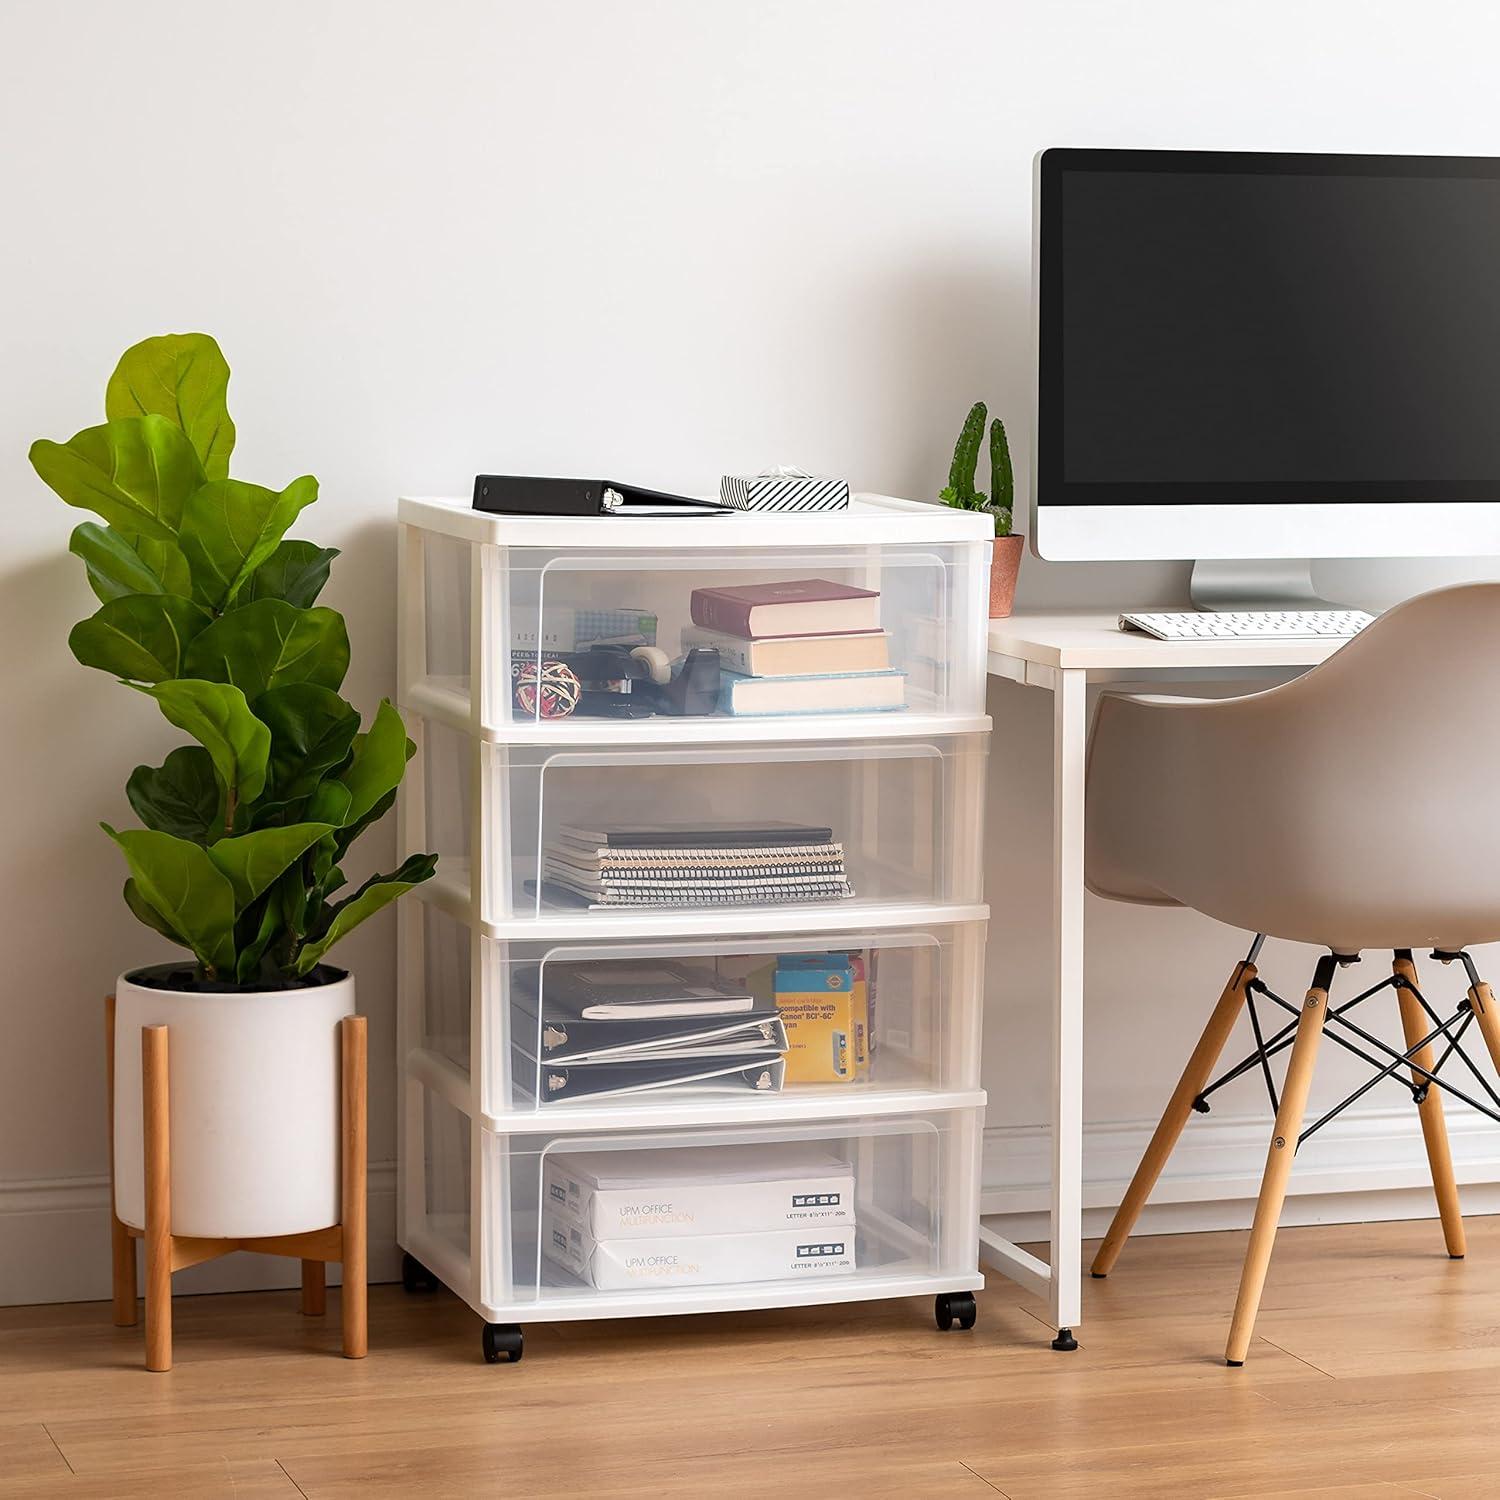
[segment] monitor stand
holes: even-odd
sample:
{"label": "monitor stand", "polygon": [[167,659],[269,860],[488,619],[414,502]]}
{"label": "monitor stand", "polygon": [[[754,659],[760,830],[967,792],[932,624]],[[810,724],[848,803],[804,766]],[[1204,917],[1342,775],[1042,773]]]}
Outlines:
{"label": "monitor stand", "polygon": [[1325,610],[1337,607],[1320,598],[1313,590],[1310,559],[1233,560],[1223,559],[1200,559],[1194,563],[1190,586],[1191,601],[1197,609],[1205,611],[1266,610]]}

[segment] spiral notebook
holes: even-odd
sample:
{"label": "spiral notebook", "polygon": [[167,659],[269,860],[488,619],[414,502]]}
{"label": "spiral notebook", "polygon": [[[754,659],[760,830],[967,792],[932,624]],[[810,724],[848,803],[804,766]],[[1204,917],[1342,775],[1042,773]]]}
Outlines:
{"label": "spiral notebook", "polygon": [[779,822],[754,826],[718,824],[640,826],[593,829],[565,824],[543,850],[543,881],[550,893],[598,907],[755,905],[842,900],[853,894],[846,878],[843,847],[830,828]]}

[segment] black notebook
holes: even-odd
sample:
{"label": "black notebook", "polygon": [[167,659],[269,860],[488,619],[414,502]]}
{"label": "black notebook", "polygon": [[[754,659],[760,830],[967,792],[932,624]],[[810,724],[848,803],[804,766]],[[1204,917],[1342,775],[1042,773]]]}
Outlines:
{"label": "black notebook", "polygon": [[[537,1075],[539,1103],[578,1098],[636,1094],[665,1089],[687,1092],[781,1092],[786,1064],[779,1054],[749,1061],[742,1059],[680,1059],[581,1067],[548,1063],[541,1064]],[[538,1067],[534,1059],[519,1051],[515,1053],[516,1076],[525,1078],[529,1069]]]}
{"label": "black notebook", "polygon": [[543,1060],[580,1066],[666,1059],[751,1057],[761,1054],[778,1055],[787,1049],[784,1020],[774,1007],[731,1018],[583,1020],[549,1014],[540,1020],[517,1005],[515,1043],[519,1050]]}

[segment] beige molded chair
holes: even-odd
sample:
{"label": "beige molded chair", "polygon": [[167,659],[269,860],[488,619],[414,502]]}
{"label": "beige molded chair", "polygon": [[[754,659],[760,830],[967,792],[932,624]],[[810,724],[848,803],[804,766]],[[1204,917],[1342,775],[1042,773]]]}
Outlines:
{"label": "beige molded chair", "polygon": [[[1500,583],[1440,589],[1393,608],[1307,675],[1271,690],[1221,701],[1106,694],[1101,698],[1089,746],[1087,879],[1096,893],[1127,902],[1186,906],[1257,935],[1247,958],[1236,966],[1196,1046],[1092,1267],[1095,1277],[1109,1274],[1191,1111],[1227,1078],[1261,1070],[1277,1116],[1225,1356],[1235,1366],[1246,1358],[1304,1114],[1316,1056],[1324,1033],[1374,1066],[1376,1076],[1338,1109],[1381,1079],[1411,1072],[1448,1251],[1463,1256],[1464,1234],[1442,1112],[1441,1091],[1448,1090],[1500,1120],[1500,1097],[1462,1049],[1462,1034],[1476,1019],[1494,1065],[1500,1069],[1500,1014],[1465,947],[1500,940],[1500,884],[1487,858],[1500,839]],[[1255,961],[1264,935],[1326,947],[1300,1009],[1279,998],[1258,977]],[[1412,950],[1466,966],[1468,991],[1456,1014],[1441,1021],[1419,988]],[[1328,1003],[1335,972],[1366,950],[1393,952],[1392,974],[1352,1000]],[[1397,1052],[1353,1018],[1354,1006],[1388,988],[1396,992],[1406,1047]],[[1212,1086],[1209,1079],[1240,1010],[1249,1006],[1257,1047],[1244,1062]],[[1261,1027],[1256,999],[1291,1011],[1294,1019],[1271,1035]],[[1278,1100],[1268,1059],[1289,1045],[1292,1054]],[[1471,1070],[1478,1099],[1454,1083],[1451,1057]]]}

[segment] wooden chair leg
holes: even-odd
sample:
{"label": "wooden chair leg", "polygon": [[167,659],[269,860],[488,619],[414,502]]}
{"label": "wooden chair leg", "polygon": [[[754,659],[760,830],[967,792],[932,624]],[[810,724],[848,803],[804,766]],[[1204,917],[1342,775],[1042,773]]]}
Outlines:
{"label": "wooden chair leg", "polygon": [[347,1016],[341,1023],[341,1112],[342,1132],[341,1190],[343,1354],[350,1358],[364,1358],[368,1351],[367,1298],[367,1018]]}
{"label": "wooden chair leg", "polygon": [[[1453,1259],[1463,1258],[1466,1252],[1466,1238],[1443,1109],[1441,1088],[1429,1086],[1419,1107],[1419,1115],[1447,1252]],[[1411,1049],[1432,1029],[1421,1005],[1412,991],[1417,987],[1417,973],[1410,950],[1397,950],[1393,962],[1393,972],[1413,988],[1399,987],[1397,993],[1406,1048]],[[1413,1054],[1413,1064],[1431,1071],[1435,1058],[1431,1044]],[[1412,1075],[1414,1086],[1421,1087],[1428,1081],[1415,1070]]]}
{"label": "wooden chair leg", "polygon": [[1487,982],[1479,981],[1470,987],[1467,993],[1469,1002],[1476,1015],[1482,1035],[1494,1066],[1500,1072],[1500,1010]]}
{"label": "wooden chair leg", "polygon": [[115,1092],[115,997],[112,993],[105,999],[106,1037],[106,1074],[108,1121],[107,1133],[110,1182],[110,1211],[113,1323],[119,1327],[134,1326],[137,1322],[136,1265],[135,1241],[119,1218],[115,1206],[114,1102]]}
{"label": "wooden chair leg", "polygon": [[1307,1098],[1326,1017],[1328,992],[1336,965],[1332,956],[1319,959],[1312,989],[1308,991],[1298,1025],[1265,1168],[1225,1356],[1228,1365],[1243,1365],[1251,1340],[1306,1106]]}
{"label": "wooden chair leg", "polygon": [[1242,960],[1231,975],[1178,1082],[1125,1195],[1094,1258],[1090,1274],[1099,1279],[1108,1275],[1129,1237],[1191,1113],[1193,1103],[1207,1083],[1245,1001],[1246,988],[1258,973],[1254,964]]}
{"label": "wooden chair leg", "polygon": [[326,1309],[326,1287],[324,1262],[316,1260],[301,1259],[301,1313],[306,1316],[323,1316]]}
{"label": "wooden chair leg", "polygon": [[172,1257],[168,1027],[156,1024],[142,1029],[143,1113],[146,1230],[146,1367],[152,1371],[168,1371],[172,1365],[171,1294]]}

